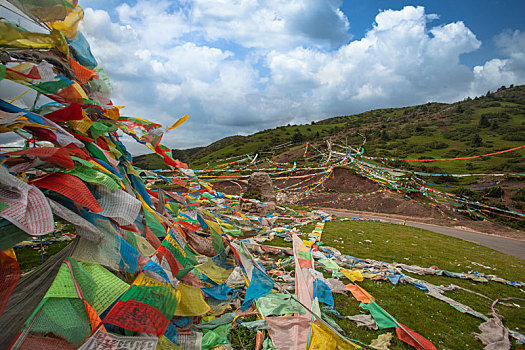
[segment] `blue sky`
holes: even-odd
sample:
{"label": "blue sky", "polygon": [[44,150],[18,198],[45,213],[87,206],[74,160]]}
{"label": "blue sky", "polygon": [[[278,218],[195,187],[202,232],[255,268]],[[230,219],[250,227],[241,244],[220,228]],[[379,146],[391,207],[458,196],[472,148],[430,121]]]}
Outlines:
{"label": "blue sky", "polygon": [[494,37],[507,30],[525,30],[525,22],[522,15],[525,10],[525,2],[521,0],[471,0],[449,1],[411,1],[411,2],[395,0],[369,1],[343,1],[342,11],[352,18],[350,32],[357,37],[362,37],[366,31],[371,29],[373,20],[380,9],[392,9],[399,10],[408,5],[417,6],[424,6],[427,13],[434,13],[439,15],[439,19],[435,20],[433,25],[461,21],[470,29],[483,44],[478,50],[461,56],[461,62],[471,67],[481,64],[494,57],[496,49]]}
{"label": "blue sky", "polygon": [[[342,1],[338,0],[163,0],[153,1],[79,0],[85,11],[83,30],[101,67],[106,70],[114,86],[113,103],[126,106],[123,114],[141,117],[168,125],[187,112],[191,121],[164,136],[166,146],[181,148],[200,146],[233,134],[246,134],[284,124],[305,123],[333,116],[357,113],[375,108],[407,106],[432,101],[451,102],[478,95],[505,85],[525,83],[525,21],[520,17],[525,11],[525,2],[518,0],[405,1],[393,0]],[[130,146],[134,153],[148,152],[136,146]]]}

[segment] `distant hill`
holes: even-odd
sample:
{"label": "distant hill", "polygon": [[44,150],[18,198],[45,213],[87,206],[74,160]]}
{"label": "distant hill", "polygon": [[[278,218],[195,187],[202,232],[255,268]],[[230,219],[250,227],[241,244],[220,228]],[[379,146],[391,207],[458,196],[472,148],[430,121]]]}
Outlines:
{"label": "distant hill", "polygon": [[[264,156],[272,157],[303,145],[307,141],[321,148],[329,137],[335,143],[361,146],[364,135],[366,138],[365,155],[372,156],[403,158],[449,158],[483,154],[519,146],[525,144],[525,86],[508,87],[502,87],[494,92],[489,92],[483,96],[450,104],[440,103],[429,103],[410,107],[379,109],[353,115],[335,117],[303,125],[288,125],[265,130],[248,136],[233,136],[222,139],[207,146],[183,150],[173,150],[174,156],[196,168],[200,168],[224,158],[246,154],[260,153],[260,157]],[[510,152],[498,157],[489,157],[479,160],[447,162],[425,164],[388,164],[432,172],[504,172],[525,173],[525,150],[514,152]],[[161,167],[162,159],[154,154],[134,158],[135,165],[152,169]]]}

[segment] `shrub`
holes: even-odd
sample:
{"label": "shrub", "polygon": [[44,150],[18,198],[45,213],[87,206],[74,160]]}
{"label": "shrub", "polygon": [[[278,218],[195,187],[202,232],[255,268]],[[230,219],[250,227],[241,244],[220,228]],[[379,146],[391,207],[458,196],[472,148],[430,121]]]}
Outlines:
{"label": "shrub", "polygon": [[483,143],[483,141],[479,134],[475,133],[470,144],[474,147],[481,147]]}

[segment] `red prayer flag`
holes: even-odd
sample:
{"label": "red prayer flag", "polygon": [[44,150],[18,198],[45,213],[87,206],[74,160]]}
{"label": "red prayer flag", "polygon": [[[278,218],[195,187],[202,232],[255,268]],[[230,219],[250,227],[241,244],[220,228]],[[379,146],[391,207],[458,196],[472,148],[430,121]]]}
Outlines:
{"label": "red prayer flag", "polygon": [[94,213],[102,211],[102,208],[93,195],[82,180],[70,174],[58,172],[46,175],[32,182],[36,187],[43,188],[57,192],[72,200],[76,204],[87,208]]}
{"label": "red prayer flag", "polygon": [[50,120],[54,122],[64,122],[74,120],[82,120],[83,118],[82,109],[80,105],[76,103],[71,103],[66,107],[50,113],[46,114],[45,117]]}
{"label": "red prayer flag", "polygon": [[[412,346],[418,350],[437,350],[435,346],[428,340],[414,331],[404,325],[400,324],[402,327],[396,327],[396,333],[399,339],[408,344]],[[410,335],[406,332],[407,330],[410,334]]]}

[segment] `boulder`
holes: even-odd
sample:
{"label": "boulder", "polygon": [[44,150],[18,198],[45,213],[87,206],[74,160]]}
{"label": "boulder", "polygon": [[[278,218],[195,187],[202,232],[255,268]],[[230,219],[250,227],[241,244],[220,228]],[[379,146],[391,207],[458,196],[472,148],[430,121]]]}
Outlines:
{"label": "boulder", "polygon": [[276,202],[276,196],[272,181],[270,177],[267,173],[263,172],[256,172],[251,174],[248,184],[247,192],[257,192],[261,194],[261,200],[264,202]]}

